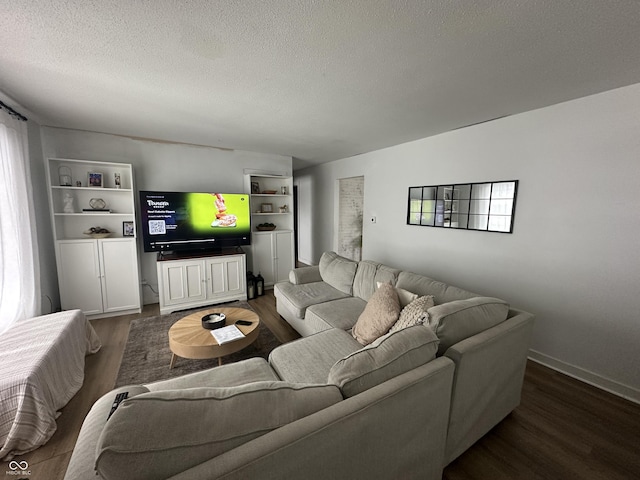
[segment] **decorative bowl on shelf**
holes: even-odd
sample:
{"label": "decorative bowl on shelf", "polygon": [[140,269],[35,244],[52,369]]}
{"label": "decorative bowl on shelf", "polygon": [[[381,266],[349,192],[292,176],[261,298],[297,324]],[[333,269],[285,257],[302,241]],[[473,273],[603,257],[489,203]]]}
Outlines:
{"label": "decorative bowl on shelf", "polygon": [[259,231],[270,231],[275,230],[276,226],[275,224],[269,223],[265,223],[257,225],[256,229]]}
{"label": "decorative bowl on shelf", "polygon": [[89,202],[90,207],[93,209],[98,210],[102,210],[106,208],[106,202],[101,198],[91,198]]}
{"label": "decorative bowl on shelf", "polygon": [[276,194],[277,192],[277,190],[263,190],[262,193],[265,194]]}
{"label": "decorative bowl on shelf", "polygon": [[111,236],[112,232],[111,232],[104,228],[100,227],[92,227],[88,230],[82,233],[96,239],[105,238]]}

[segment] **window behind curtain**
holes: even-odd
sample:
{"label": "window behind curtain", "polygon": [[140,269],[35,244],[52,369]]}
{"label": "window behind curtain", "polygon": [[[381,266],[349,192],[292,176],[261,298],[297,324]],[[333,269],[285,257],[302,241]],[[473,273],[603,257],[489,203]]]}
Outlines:
{"label": "window behind curtain", "polygon": [[26,122],[18,120],[0,110],[0,333],[6,330],[17,321],[38,315],[40,309],[39,274],[30,177],[28,155]]}

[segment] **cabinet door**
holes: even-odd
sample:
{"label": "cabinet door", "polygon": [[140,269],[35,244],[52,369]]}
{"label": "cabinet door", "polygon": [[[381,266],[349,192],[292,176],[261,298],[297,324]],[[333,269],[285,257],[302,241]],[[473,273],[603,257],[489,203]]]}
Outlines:
{"label": "cabinet door", "polygon": [[226,257],[225,264],[227,291],[231,294],[244,294],[246,291],[246,275],[245,256],[243,255]]}
{"label": "cabinet door", "polygon": [[97,244],[96,240],[78,240],[74,241],[61,241],[57,242],[58,254],[58,267],[61,301],[62,310],[80,309],[87,315],[102,313],[103,309],[101,287],[101,276]]}
{"label": "cabinet door", "polygon": [[98,241],[100,256],[100,262],[102,274],[102,293],[104,312],[110,312],[140,308],[140,288],[135,239],[104,239]]}
{"label": "cabinet door", "polygon": [[227,291],[226,266],[225,262],[223,258],[217,258],[205,261],[207,277],[207,296],[210,297],[224,293]]}
{"label": "cabinet door", "polygon": [[207,298],[212,298],[217,295],[224,294],[243,294],[246,290],[244,255],[235,255],[231,256],[227,256],[210,259],[205,262],[207,275]]}
{"label": "cabinet door", "polygon": [[287,280],[290,272],[294,267],[293,238],[293,232],[289,231],[282,232],[274,232],[275,240],[275,260],[274,283],[282,282]]}
{"label": "cabinet door", "polygon": [[204,262],[200,260],[198,261],[178,261],[162,262],[163,300],[163,305],[171,305],[182,304],[205,299],[206,298]]}
{"label": "cabinet door", "polygon": [[274,248],[273,244],[274,234],[271,232],[262,232],[260,233],[253,233],[252,238],[253,268],[253,272],[256,276],[259,272],[264,279],[266,285],[272,285],[274,281]]}

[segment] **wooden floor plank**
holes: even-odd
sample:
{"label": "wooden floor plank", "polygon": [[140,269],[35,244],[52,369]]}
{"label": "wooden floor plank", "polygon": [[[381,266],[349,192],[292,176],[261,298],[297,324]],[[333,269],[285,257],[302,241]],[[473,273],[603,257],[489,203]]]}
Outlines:
{"label": "wooden floor plank", "polygon": [[[609,480],[640,479],[640,406],[530,361],[527,365],[521,405],[498,425],[445,469],[443,478],[447,480],[548,480],[552,479]],[[82,388],[63,410],[58,422],[58,429],[47,445],[19,458],[28,461],[32,480],[62,480],[82,422],[95,401],[114,387],[132,319],[159,315],[158,304],[146,307],[140,314],[91,321],[103,344],[99,353],[86,357],[85,382]],[[276,312],[273,291],[268,289],[265,295],[250,301],[251,306],[281,342],[292,341],[300,336]]]}

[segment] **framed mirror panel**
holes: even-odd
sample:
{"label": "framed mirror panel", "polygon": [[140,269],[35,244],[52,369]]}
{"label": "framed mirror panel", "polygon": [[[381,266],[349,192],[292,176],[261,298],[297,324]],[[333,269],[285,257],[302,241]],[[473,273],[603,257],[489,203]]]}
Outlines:
{"label": "framed mirror panel", "polygon": [[407,224],[411,225],[487,231],[505,233],[512,233],[518,185],[518,180],[506,181],[409,187],[408,199]]}

